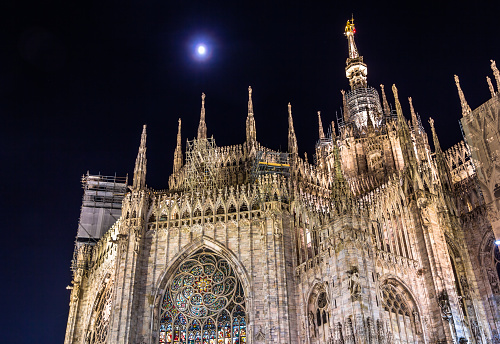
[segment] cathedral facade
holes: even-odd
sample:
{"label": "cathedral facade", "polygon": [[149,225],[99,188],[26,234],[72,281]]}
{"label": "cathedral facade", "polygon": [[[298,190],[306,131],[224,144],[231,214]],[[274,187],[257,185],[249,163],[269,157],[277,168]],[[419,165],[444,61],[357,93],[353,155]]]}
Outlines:
{"label": "cathedral facade", "polygon": [[[392,86],[395,108],[391,110],[383,85],[379,91],[367,84],[367,66],[356,49],[352,19],[345,28],[349,54],[345,70],[351,89],[343,94],[343,113],[338,122],[327,125],[326,134],[318,111],[318,140],[313,164],[300,156],[289,103],[288,153],[276,152],[261,145],[257,140],[251,87],[249,93],[245,143],[220,148],[208,135],[205,120],[205,98],[203,94],[198,134],[183,151],[180,120],[169,190],[155,190],[146,186],[146,125],[143,129],[131,187],[121,195],[121,215],[105,233],[77,241],[73,263],[73,276],[65,343],[196,344],[281,343],[319,344],[370,343],[500,343],[500,255],[497,244],[500,203],[498,144],[500,110],[498,69],[492,65],[497,85],[497,92],[489,81],[492,99],[475,111],[470,110],[456,78],[464,116],[462,120],[468,144],[463,141],[443,152],[431,119],[433,148],[409,97],[410,120],[404,116],[396,86]],[[486,126],[488,134],[479,135]]]}

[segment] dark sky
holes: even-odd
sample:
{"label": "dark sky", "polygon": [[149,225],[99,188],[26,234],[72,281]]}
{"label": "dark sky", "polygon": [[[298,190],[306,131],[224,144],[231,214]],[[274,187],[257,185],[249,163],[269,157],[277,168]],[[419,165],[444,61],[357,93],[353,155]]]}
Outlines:
{"label": "dark sky", "polygon": [[[287,103],[291,101],[300,152],[312,156],[317,135],[316,111],[321,109],[325,127],[342,105],[340,90],[349,88],[344,70],[348,47],[343,32],[346,20],[354,13],[358,48],[368,66],[368,83],[375,87],[382,83],[389,89],[393,82],[397,85],[405,114],[409,119],[408,96],[412,96],[414,105],[428,129],[428,116],[434,117],[443,148],[447,148],[462,139],[458,122],[462,113],[452,74],[458,74],[469,105],[474,109],[490,97],[484,76],[491,75],[489,59],[500,61],[499,1],[477,2],[424,3],[420,1],[370,2],[279,2],[231,1],[217,5],[212,1],[18,1],[2,1],[0,8],[0,136],[2,169],[0,191],[0,203],[3,214],[0,277],[2,343],[59,343],[63,342],[68,311],[69,293],[65,288],[71,281],[70,266],[82,195],[80,177],[88,170],[92,173],[131,175],[139,143],[142,124],[148,124],[148,185],[158,189],[166,188],[171,171],[178,116],[183,118],[183,140],[195,137],[199,116],[201,92],[205,92],[208,134],[214,136],[218,145],[240,144],[244,141],[248,85],[252,86],[258,140],[269,148],[287,150]],[[201,62],[192,59],[192,44],[204,38],[212,52],[210,59]],[[389,102],[394,102],[390,91]]]}

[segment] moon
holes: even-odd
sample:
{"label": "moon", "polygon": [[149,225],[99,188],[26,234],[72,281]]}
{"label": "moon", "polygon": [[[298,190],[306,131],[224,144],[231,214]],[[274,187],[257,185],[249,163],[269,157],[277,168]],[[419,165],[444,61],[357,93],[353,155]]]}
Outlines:
{"label": "moon", "polygon": [[198,44],[197,50],[198,54],[202,56],[206,54],[207,50],[205,45],[201,44],[199,46]]}

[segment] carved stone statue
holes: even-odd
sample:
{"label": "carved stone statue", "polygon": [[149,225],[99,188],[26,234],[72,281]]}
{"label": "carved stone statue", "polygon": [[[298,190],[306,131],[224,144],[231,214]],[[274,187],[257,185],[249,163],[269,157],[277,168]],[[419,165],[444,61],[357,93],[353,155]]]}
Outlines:
{"label": "carved stone statue", "polygon": [[498,278],[496,274],[492,269],[488,269],[487,272],[488,279],[492,289],[492,292],[496,294],[500,294],[500,288],[498,282]]}
{"label": "carved stone statue", "polygon": [[314,315],[310,310],[308,315],[309,327],[309,332],[311,337],[314,338],[316,337],[315,329],[314,316]]}
{"label": "carved stone statue", "polygon": [[416,330],[417,334],[421,334],[422,332],[422,328],[419,315],[417,310],[413,310],[413,316]]}
{"label": "carved stone statue", "polygon": [[356,300],[360,297],[361,293],[361,287],[359,279],[359,273],[357,267],[353,267],[348,273],[349,274],[349,278],[348,285],[351,295],[352,301]]}
{"label": "carved stone statue", "polygon": [[442,317],[445,321],[450,321],[452,317],[452,314],[448,296],[447,292],[444,290],[440,293],[438,301],[441,309]]}

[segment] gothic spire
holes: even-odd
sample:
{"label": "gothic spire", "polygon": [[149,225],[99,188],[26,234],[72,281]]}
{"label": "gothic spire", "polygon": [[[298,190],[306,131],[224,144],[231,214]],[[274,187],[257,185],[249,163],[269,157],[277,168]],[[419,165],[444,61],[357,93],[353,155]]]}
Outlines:
{"label": "gothic spire", "polygon": [[497,91],[500,91],[500,73],[496,65],[496,63],[494,60],[490,60],[491,64],[491,68],[495,77],[496,82],[497,86]]}
{"label": "gothic spire", "polygon": [[322,124],[321,115],[321,111],[317,111],[319,126],[319,139],[324,139],[325,137],[325,136]]}
{"label": "gothic spire", "polygon": [[385,117],[390,115],[390,109],[386,96],[383,83],[380,85],[382,94],[383,102],[383,109]]}
{"label": "gothic spire", "polygon": [[289,124],[288,137],[288,149],[289,153],[296,154],[298,153],[298,149],[296,136],[295,134],[292,115],[291,105],[292,104],[288,103]]}
{"label": "gothic spire", "polygon": [[182,148],[181,137],[181,120],[179,117],[178,122],[177,145],[174,154],[174,173],[176,173],[181,169],[183,162]]}
{"label": "gothic spire", "polygon": [[419,126],[419,123],[413,106],[412,99],[410,96],[408,99],[409,100],[411,115],[413,130],[415,130],[416,133]]}
{"label": "gothic spire", "polygon": [[398,119],[401,123],[406,123],[402,110],[402,108],[399,100],[397,87],[393,83],[392,90],[394,95],[395,101],[396,110]]}
{"label": "gothic spire", "polygon": [[496,96],[494,88],[491,81],[490,77],[486,76],[487,83],[492,97]]}
{"label": "gothic spire", "polygon": [[434,120],[431,118],[429,118],[429,125],[430,123],[433,138],[434,146],[436,152],[442,152],[440,145],[435,129],[434,124]]}
{"label": "gothic spire", "polygon": [[352,90],[359,88],[367,87],[367,67],[365,63],[363,63],[363,57],[359,55],[354,39],[354,35],[356,31],[353,18],[347,21],[344,34],[348,41],[348,51],[349,55],[346,61],[346,76],[349,80],[350,84]]}
{"label": "gothic spire", "polygon": [[250,85],[248,88],[249,95],[248,106],[248,113],[246,121],[246,140],[248,143],[256,141],[256,129],[254,115],[253,110],[252,93],[252,89]]}
{"label": "gothic spire", "polygon": [[202,99],[202,103],[200,116],[200,120],[198,130],[198,134],[197,136],[198,140],[207,138],[207,129],[205,121],[205,95],[203,92],[201,98]]}
{"label": "gothic spire", "polygon": [[461,88],[459,78],[457,75],[454,75],[455,82],[458,90],[459,96],[461,103],[462,111],[462,115],[465,116],[471,113],[471,109],[465,99],[464,94]]}
{"label": "gothic spire", "polygon": [[146,169],[147,165],[146,152],[146,136],[147,138],[146,129],[146,125],[144,125],[143,130],[141,136],[141,141],[137,156],[134,170],[133,183],[132,189],[137,190],[141,189],[145,187]]}
{"label": "gothic spire", "polygon": [[335,123],[333,120],[331,123],[332,135],[332,139],[335,143],[335,139],[337,135],[336,132]]}

